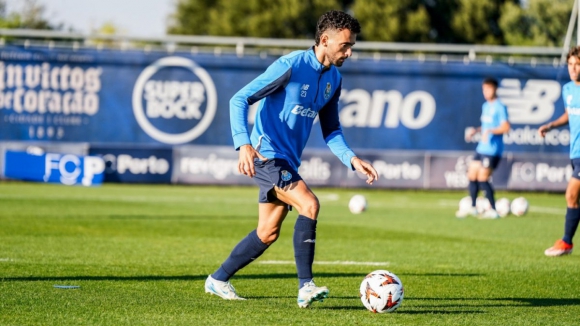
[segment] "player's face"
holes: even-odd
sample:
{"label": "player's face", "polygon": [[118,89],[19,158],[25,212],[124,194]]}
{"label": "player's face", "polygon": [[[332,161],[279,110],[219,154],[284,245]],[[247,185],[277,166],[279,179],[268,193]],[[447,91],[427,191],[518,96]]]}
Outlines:
{"label": "player's face", "polygon": [[580,58],[579,58],[575,56],[571,56],[568,60],[568,69],[569,75],[571,80],[577,83],[580,83]]}
{"label": "player's face", "polygon": [[496,92],[497,90],[495,86],[490,84],[483,84],[482,87],[483,97],[484,95],[485,100],[490,101],[495,99],[496,97]]}
{"label": "player's face", "polygon": [[324,33],[325,37],[321,39],[322,46],[324,47],[326,60],[325,60],[328,64],[340,67],[348,57],[352,56],[352,47],[354,46],[356,39],[356,34],[347,29],[344,29],[339,31],[333,31],[331,30]]}

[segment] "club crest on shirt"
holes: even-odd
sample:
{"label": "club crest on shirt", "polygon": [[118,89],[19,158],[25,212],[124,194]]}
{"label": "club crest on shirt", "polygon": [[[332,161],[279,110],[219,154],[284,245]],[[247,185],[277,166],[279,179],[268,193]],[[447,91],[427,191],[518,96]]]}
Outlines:
{"label": "club crest on shirt", "polygon": [[325,89],[324,93],[324,97],[327,101],[330,98],[332,87],[330,83],[331,82],[328,82]]}
{"label": "club crest on shirt", "polygon": [[281,173],[281,178],[283,181],[287,181],[291,180],[292,176],[292,174],[286,170],[282,170]]}
{"label": "club crest on shirt", "polygon": [[567,105],[570,105],[572,101],[573,97],[572,95],[568,95],[566,99]]}

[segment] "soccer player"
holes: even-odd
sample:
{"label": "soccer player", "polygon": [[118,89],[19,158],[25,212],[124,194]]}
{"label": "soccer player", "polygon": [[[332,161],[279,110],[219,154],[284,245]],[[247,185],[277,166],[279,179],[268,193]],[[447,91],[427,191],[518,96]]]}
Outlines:
{"label": "soccer player", "polygon": [[[228,300],[243,300],[235,291],[229,280],[234,274],[257,258],[277,240],[284,220],[292,206],[299,214],[294,227],[293,243],[299,286],[297,302],[299,307],[305,308],[315,301],[320,301],[327,297],[329,292],[328,287],[317,287],[313,281],[312,264],[314,259],[317,221],[320,206],[317,198],[298,173],[301,155],[311,131],[315,119],[318,115],[324,139],[331,150],[345,165],[366,175],[368,185],[379,178],[372,165],[358,158],[345,142],[338,117],[338,102],[341,91],[341,76],[336,67],[340,67],[351,54],[360,26],[356,19],[341,11],[329,11],[321,16],[318,20],[314,46],[307,50],[293,52],[278,59],[263,73],[235,94],[230,102],[230,117],[234,146],[239,152],[238,168],[240,173],[252,177],[259,186],[258,226],[239,242],[230,255],[214,273],[208,276],[205,285],[205,291]],[[247,123],[248,107],[260,100],[251,137],[248,132]]]}
{"label": "soccer player", "polygon": [[483,190],[492,208],[484,212],[479,218],[484,218],[495,219],[500,217],[495,208],[494,190],[490,181],[493,171],[498,165],[501,159],[503,148],[503,134],[507,133],[510,129],[510,125],[506,106],[497,98],[497,93],[498,83],[496,79],[488,78],[482,82],[482,91],[486,102],[482,105],[481,126],[477,128],[472,128],[467,135],[467,140],[470,140],[477,132],[481,132],[481,139],[478,144],[475,155],[469,165],[467,174],[469,181],[469,193],[472,200],[472,206],[470,210],[461,210],[456,213],[456,217],[463,218],[469,215],[478,216],[476,205],[477,197],[479,190]]}
{"label": "soccer player", "polygon": [[567,63],[568,71],[571,81],[564,85],[562,89],[562,94],[566,111],[558,119],[541,126],[538,130],[539,134],[544,137],[546,133],[552,129],[569,124],[570,134],[570,157],[573,170],[572,176],[568,183],[565,195],[567,205],[567,209],[565,218],[564,235],[562,239],[557,240],[553,246],[545,250],[545,256],[559,256],[571,254],[573,249],[573,244],[572,240],[577,229],[580,219],[579,197],[580,191],[580,45],[571,49],[567,56]]}

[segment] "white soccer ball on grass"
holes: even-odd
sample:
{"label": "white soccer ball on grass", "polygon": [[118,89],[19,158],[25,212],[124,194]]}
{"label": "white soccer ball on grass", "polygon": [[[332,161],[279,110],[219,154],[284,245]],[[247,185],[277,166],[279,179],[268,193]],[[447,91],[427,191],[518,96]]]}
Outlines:
{"label": "white soccer ball on grass", "polygon": [[478,214],[482,214],[487,211],[491,209],[491,205],[488,199],[484,197],[478,197],[476,200],[476,207]]}
{"label": "white soccer ball on grass", "polygon": [[472,208],[472,200],[470,196],[465,196],[467,197],[463,197],[459,202],[459,211],[462,212],[469,212]]}
{"label": "white soccer ball on grass", "polygon": [[367,275],[362,282],[360,286],[360,297],[363,304],[368,310],[377,313],[394,312],[401,304],[404,297],[404,289],[401,280],[393,273],[386,270],[376,270]]}
{"label": "white soccer ball on grass", "polygon": [[526,214],[529,208],[529,204],[527,200],[523,197],[519,197],[514,199],[511,203],[511,213],[517,216],[522,216]]}
{"label": "white soccer ball on grass", "polygon": [[350,200],[348,206],[351,213],[355,214],[359,214],[363,212],[367,209],[367,203],[366,199],[363,195],[357,194],[359,195],[354,195]]}
{"label": "white soccer ball on grass", "polygon": [[496,212],[502,217],[509,215],[510,211],[510,203],[509,199],[505,198],[501,198],[497,200],[495,204],[496,208]]}

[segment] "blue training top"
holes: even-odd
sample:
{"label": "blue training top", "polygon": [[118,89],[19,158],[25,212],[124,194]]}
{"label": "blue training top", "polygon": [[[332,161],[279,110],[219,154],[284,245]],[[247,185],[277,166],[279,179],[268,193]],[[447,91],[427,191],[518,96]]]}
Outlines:
{"label": "blue training top", "polygon": [[570,138],[570,158],[575,159],[580,158],[580,86],[571,81],[565,84],[562,90],[562,94],[565,106],[569,118]]}
{"label": "blue training top", "polygon": [[[267,70],[235,94],[230,101],[230,120],[234,145],[237,150],[243,145],[250,144],[266,158],[281,158],[286,160],[297,170],[300,165],[300,158],[309,136],[316,117],[319,117],[324,140],[335,155],[348,167],[352,168],[350,161],[355,155],[345,142],[338,116],[338,101],[340,96],[342,78],[336,67],[332,66],[327,69],[316,58],[313,48],[305,51],[296,51],[282,57],[270,65]],[[249,106],[261,100],[256,115],[251,137],[248,135],[247,120]]]}
{"label": "blue training top", "polygon": [[497,128],[503,123],[508,120],[508,115],[506,106],[497,98],[491,102],[487,101],[482,105],[481,126],[481,130],[482,138],[478,144],[476,151],[478,153],[491,156],[501,156],[503,152],[503,135],[496,135],[489,133],[485,139],[483,137],[485,131]]}

